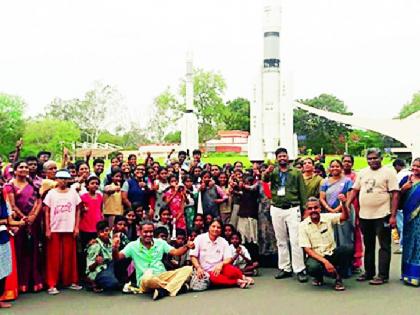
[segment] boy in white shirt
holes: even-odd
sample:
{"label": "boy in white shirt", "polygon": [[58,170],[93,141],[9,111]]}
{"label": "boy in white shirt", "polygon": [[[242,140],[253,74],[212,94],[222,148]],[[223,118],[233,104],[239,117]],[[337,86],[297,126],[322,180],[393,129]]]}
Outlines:
{"label": "boy in white shirt", "polygon": [[242,241],[242,235],[238,232],[234,232],[231,237],[231,241],[230,248],[232,252],[232,260],[233,260],[232,264],[237,267],[242,271],[244,275],[249,276],[254,276],[258,275],[258,262],[253,262],[249,253],[249,252],[245,246],[241,245]]}

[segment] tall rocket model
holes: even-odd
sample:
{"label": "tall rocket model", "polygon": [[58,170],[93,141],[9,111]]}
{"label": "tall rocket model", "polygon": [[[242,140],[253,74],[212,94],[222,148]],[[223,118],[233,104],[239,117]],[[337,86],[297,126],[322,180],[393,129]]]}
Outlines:
{"label": "tall rocket model", "polygon": [[194,99],[193,69],[192,54],[188,52],[186,60],[186,110],[182,118],[181,123],[181,144],[180,149],[189,152],[190,156],[191,156],[193,150],[199,148],[198,135],[198,124],[197,117],[194,111],[194,107],[193,103]]}
{"label": "tall rocket model", "polygon": [[251,161],[262,161],[266,158],[273,158],[275,150],[279,147],[285,147],[289,152],[289,157],[294,158],[295,154],[295,150],[293,130],[293,112],[292,103],[290,97],[287,93],[286,84],[282,81],[280,62],[280,41],[281,19],[281,10],[280,1],[272,1],[264,7],[263,24],[264,46],[263,62],[260,75],[254,93],[254,99],[251,105],[251,123],[248,154]]}

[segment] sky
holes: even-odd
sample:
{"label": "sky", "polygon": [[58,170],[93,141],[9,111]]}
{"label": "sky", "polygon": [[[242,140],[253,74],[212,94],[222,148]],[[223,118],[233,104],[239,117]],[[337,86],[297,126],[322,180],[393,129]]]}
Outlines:
{"label": "sky", "polygon": [[[264,0],[250,0],[51,0],[23,1],[0,1],[0,92],[22,96],[28,105],[27,115],[42,113],[44,106],[57,96],[64,99],[79,98],[98,81],[117,87],[130,114],[127,118],[146,125],[154,98],[169,86],[176,90],[185,72],[185,59],[187,51],[193,51],[194,66],[221,73],[227,84],[225,101],[240,97],[252,99],[254,85],[262,63],[263,47],[262,17]],[[292,94],[295,99],[312,98],[324,93],[330,93],[343,100],[352,113],[363,116],[394,117],[415,92],[420,90],[420,0],[282,0],[281,58],[284,72],[291,78]]]}

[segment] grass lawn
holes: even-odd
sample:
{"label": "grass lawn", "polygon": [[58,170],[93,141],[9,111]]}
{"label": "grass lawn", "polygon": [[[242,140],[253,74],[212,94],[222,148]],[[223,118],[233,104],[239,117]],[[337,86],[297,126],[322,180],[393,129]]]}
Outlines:
{"label": "grass lawn", "polygon": [[[250,167],[251,165],[250,161],[248,160],[248,156],[232,153],[223,153],[225,154],[217,153],[208,153],[202,155],[202,161],[206,163],[216,164],[220,166],[228,162],[233,164],[234,162],[239,161],[243,162],[245,167]],[[368,166],[367,161],[365,157],[355,157],[355,162],[354,169],[357,170],[362,169]],[[325,166],[328,166],[331,160],[336,159],[341,159],[341,156],[337,155],[327,155],[326,158]],[[385,157],[383,161],[383,165],[391,164],[392,160],[388,157]],[[305,156],[299,156],[303,158],[307,156]],[[158,162],[164,162],[163,161]]]}

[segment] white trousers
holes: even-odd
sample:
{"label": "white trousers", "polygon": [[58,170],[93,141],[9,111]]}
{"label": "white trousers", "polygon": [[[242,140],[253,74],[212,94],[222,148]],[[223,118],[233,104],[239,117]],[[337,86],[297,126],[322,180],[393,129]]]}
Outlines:
{"label": "white trousers", "polygon": [[[298,273],[305,269],[303,250],[299,245],[298,240],[298,230],[301,219],[301,215],[299,206],[288,209],[283,209],[272,206],[270,208],[270,212],[277,243],[278,251],[278,268],[288,272],[294,271],[292,272]],[[292,252],[290,257],[288,242],[290,240],[290,247]]]}

